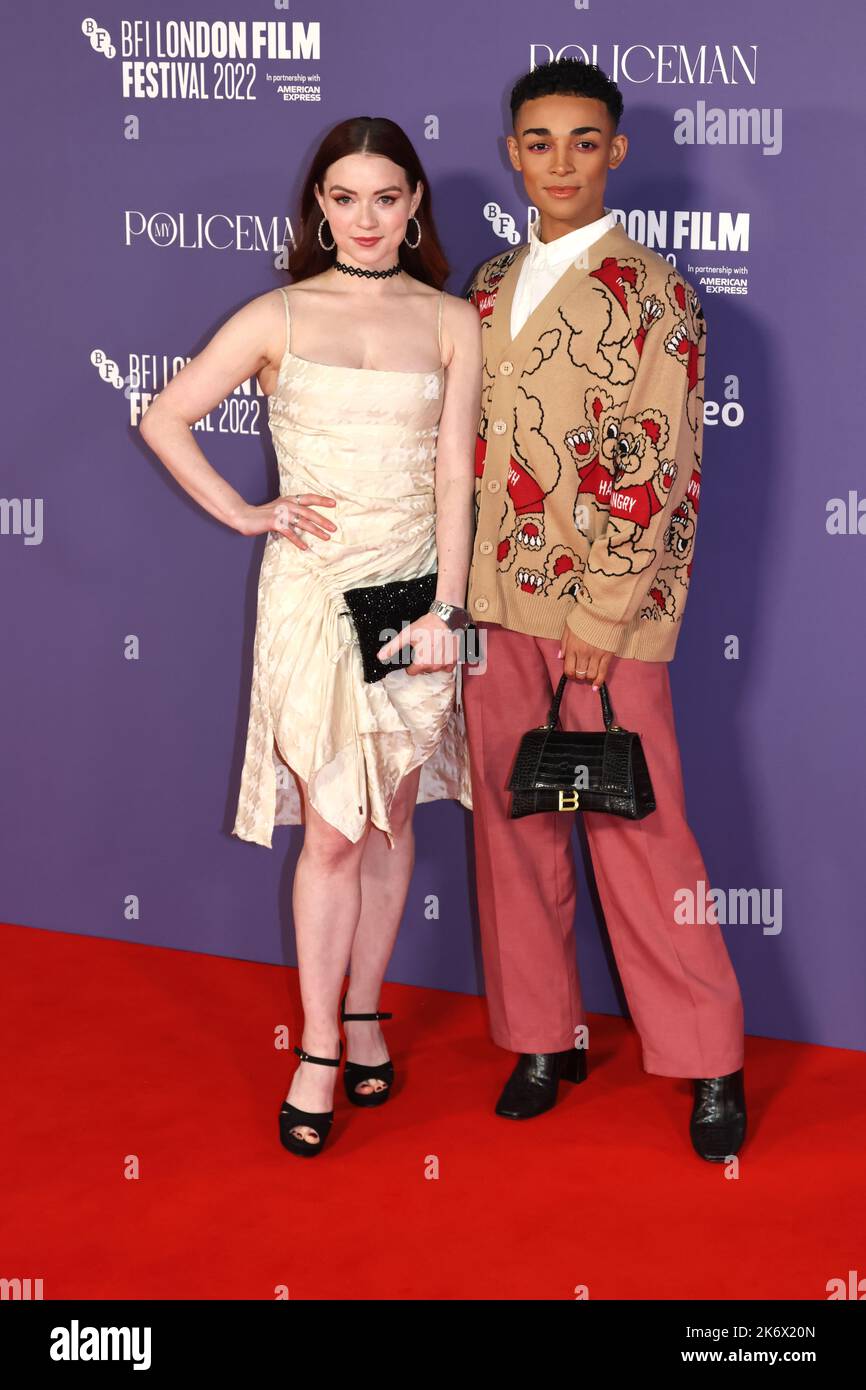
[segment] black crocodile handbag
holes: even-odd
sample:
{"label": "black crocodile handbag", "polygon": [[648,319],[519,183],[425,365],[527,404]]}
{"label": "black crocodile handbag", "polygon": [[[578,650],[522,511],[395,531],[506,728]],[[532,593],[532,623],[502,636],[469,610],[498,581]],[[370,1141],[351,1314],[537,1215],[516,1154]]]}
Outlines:
{"label": "black crocodile handbag", "polygon": [[569,677],[561,676],[546,723],[528,731],[522,737],[508,787],[512,794],[510,818],[518,818],[538,811],[602,811],[632,819],[641,819],[657,808],[640,736],[615,724],[607,686],[603,682],[599,690],[605,731],[556,730],[560,704]]}
{"label": "black crocodile handbag", "polygon": [[381,662],[375,653],[389,640],[389,636],[400,631],[404,626],[426,615],[436,594],[438,571],[427,575],[405,580],[392,581],[381,585],[352,588],[343,594],[359,640],[365,683],[372,683],[412,662],[406,648],[396,653],[390,662]]}

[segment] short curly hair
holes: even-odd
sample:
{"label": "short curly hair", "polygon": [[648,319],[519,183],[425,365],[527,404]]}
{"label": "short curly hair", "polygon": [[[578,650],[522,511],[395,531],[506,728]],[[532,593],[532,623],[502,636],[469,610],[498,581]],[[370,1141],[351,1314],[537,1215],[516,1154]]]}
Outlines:
{"label": "short curly hair", "polygon": [[517,81],[511,91],[510,102],[512,121],[515,126],[517,112],[524,102],[545,96],[559,94],[583,96],[600,100],[608,107],[616,131],[623,112],[623,99],[619,88],[597,65],[575,58],[565,58],[554,60],[536,67]]}

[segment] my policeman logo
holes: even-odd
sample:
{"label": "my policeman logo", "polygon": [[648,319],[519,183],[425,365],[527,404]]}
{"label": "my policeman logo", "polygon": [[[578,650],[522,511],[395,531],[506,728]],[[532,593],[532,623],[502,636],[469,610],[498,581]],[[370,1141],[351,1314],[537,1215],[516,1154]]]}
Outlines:
{"label": "my policeman logo", "polygon": [[131,1362],[135,1371],[149,1369],[151,1365],[151,1329],[147,1327],[110,1327],[80,1326],[78,1319],[73,1319],[68,1327],[58,1326],[52,1329],[49,1355],[53,1361],[94,1361]]}
{"label": "my policeman logo", "polygon": [[141,209],[126,209],[124,213],[123,244],[129,247],[143,241],[158,247],[179,250],[259,251],[277,255],[286,242],[294,240],[290,218],[278,215],[264,216],[251,213],[219,212],[205,213],[161,210],[152,212]]}
{"label": "my policeman logo", "polygon": [[758,45],[681,44],[667,43],[652,46],[643,42],[622,44],[618,42],[601,48],[595,43],[584,46],[572,42],[561,45],[530,43],[530,69],[555,59],[575,57],[597,65],[616,83],[698,85],[753,86],[757,83]]}

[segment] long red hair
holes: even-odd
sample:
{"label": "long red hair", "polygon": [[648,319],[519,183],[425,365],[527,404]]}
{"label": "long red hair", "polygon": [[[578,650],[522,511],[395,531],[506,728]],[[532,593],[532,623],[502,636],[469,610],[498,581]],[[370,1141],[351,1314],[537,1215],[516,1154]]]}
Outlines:
{"label": "long red hair", "polygon": [[[288,273],[291,280],[297,282],[323,272],[333,264],[335,252],[322,249],[317,234],[323,213],[313,193],[316,186],[324,193],[323,180],[328,167],[344,156],[356,153],[378,154],[388,158],[403,169],[411,193],[423,182],[423,194],[414,214],[421,228],[421,242],[415,250],[404,241],[399,245],[398,258],[403,269],[417,279],[437,289],[444,288],[450,269],[437,234],[433,217],[430,186],[413,145],[401,127],[385,117],[358,116],[338,123],[324,137],[314,155],[306,175],[301,196],[299,236],[288,250]],[[412,241],[417,240],[417,226],[410,220],[407,233]],[[326,240],[334,240],[327,227],[323,234]]]}

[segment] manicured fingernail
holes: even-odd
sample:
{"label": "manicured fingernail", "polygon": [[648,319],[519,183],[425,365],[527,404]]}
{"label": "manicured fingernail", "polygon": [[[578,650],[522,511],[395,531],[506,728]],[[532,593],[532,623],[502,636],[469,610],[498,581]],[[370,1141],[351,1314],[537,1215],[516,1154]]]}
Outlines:
{"label": "manicured fingernail", "polygon": [[592,688],[593,691],[596,691],[600,688],[596,685],[593,685]]}
{"label": "manicured fingernail", "polygon": [[557,654],[557,658],[561,658],[562,654],[561,650],[558,650],[556,656]]}

